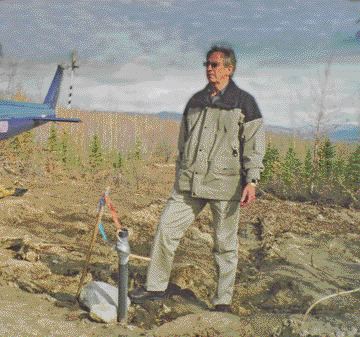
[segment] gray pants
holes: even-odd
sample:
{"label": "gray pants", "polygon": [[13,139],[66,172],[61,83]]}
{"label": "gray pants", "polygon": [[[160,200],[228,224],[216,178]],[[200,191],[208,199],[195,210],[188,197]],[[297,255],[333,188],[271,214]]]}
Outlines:
{"label": "gray pants", "polygon": [[199,212],[209,203],[213,216],[213,224],[215,231],[214,251],[215,259],[218,270],[218,284],[216,293],[213,299],[213,304],[230,304],[233,292],[238,261],[237,236],[239,217],[239,201],[225,201],[195,198],[191,197],[190,193],[181,193],[174,190],[171,195],[163,212],[160,219],[152,249],[151,260],[148,270],[146,287],[148,291],[163,291],[167,288],[169,280],[176,248],[180,240]]}

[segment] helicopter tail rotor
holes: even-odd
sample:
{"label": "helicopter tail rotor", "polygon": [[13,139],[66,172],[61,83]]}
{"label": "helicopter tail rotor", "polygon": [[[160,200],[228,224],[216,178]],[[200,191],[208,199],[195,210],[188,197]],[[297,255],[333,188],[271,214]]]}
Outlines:
{"label": "helicopter tail rotor", "polygon": [[79,68],[78,59],[78,55],[76,50],[74,49],[71,53],[71,66],[70,64],[71,72],[70,84],[69,88],[68,103],[67,108],[70,109],[71,107],[72,96],[73,86],[73,81],[74,73],[75,69]]}

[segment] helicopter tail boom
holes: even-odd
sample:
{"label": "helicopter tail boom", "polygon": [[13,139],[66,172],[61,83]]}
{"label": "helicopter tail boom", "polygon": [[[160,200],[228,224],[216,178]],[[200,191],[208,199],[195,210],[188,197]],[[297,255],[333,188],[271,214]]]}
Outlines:
{"label": "helicopter tail boom", "polygon": [[47,122],[51,121],[56,122],[80,122],[81,120],[77,118],[67,118],[53,117],[47,116],[49,117],[36,117],[32,119],[35,121],[42,121]]}

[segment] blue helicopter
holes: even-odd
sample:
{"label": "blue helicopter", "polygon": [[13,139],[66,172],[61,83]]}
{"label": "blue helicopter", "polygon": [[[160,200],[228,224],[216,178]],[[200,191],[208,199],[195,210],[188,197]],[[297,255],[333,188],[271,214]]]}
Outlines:
{"label": "blue helicopter", "polygon": [[[80,122],[81,120],[77,118],[60,118],[56,117],[56,106],[60,90],[64,69],[71,67],[71,79],[68,106],[69,108],[71,103],[73,71],[80,66],[76,65],[75,52],[72,52],[72,62],[70,66],[58,65],[57,69],[47,94],[43,103],[35,103],[23,102],[12,100],[0,100],[0,141],[7,139],[46,123],[49,122]],[[0,185],[0,199],[9,196],[21,196],[28,190],[23,188],[5,188]]]}
{"label": "blue helicopter", "polygon": [[[47,94],[43,103],[36,103],[22,102],[11,100],[0,100],[0,141],[7,139],[51,121],[54,122],[80,122],[80,119],[76,118],[58,118],[55,111],[65,67],[64,65],[58,65],[57,69]],[[79,67],[73,59],[71,66],[73,75],[74,69]],[[70,89],[72,89],[72,85],[70,85]]]}

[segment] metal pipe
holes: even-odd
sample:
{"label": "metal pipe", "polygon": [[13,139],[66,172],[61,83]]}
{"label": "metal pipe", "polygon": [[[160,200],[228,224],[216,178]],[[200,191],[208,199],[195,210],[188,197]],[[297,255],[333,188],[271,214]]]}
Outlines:
{"label": "metal pipe", "polygon": [[116,250],[118,254],[119,259],[118,272],[118,302],[117,321],[123,323],[127,322],[128,296],[128,264],[130,252],[130,248],[128,240],[128,230],[124,228],[119,231],[118,238],[116,246]]}

